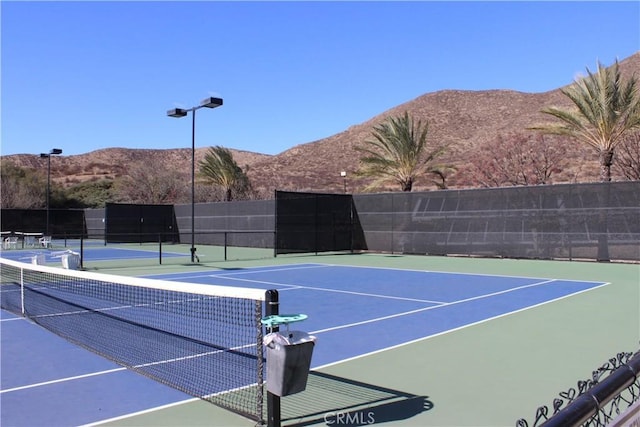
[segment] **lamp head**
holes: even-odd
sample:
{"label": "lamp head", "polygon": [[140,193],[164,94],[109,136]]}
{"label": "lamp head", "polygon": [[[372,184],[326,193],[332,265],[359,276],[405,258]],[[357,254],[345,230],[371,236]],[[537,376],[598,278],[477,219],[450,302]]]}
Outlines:
{"label": "lamp head", "polygon": [[200,107],[214,108],[218,107],[222,105],[223,105],[223,98],[210,97],[205,99],[200,103]]}
{"label": "lamp head", "polygon": [[187,111],[184,109],[180,108],[177,108],[167,111],[167,116],[172,117],[178,118],[183,117],[187,115]]}

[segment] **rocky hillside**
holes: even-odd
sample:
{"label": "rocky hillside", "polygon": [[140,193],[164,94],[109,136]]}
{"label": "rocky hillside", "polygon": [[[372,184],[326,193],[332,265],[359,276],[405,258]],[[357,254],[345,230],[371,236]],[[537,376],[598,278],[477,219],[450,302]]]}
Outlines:
{"label": "rocky hillside", "polygon": [[[189,176],[191,169],[191,150],[186,148],[176,149],[145,149],[107,148],[80,155],[64,156],[56,156],[52,164],[52,179],[66,186],[81,182],[103,178],[108,179],[113,179],[127,174],[130,169],[142,164],[174,168]],[[42,170],[46,165],[46,160],[34,155],[20,154],[1,157],[13,162],[18,166]],[[243,167],[267,160],[274,156],[237,150],[231,150],[237,163]],[[209,148],[196,148],[196,162],[202,160]]]}
{"label": "rocky hillside", "polygon": [[[397,116],[407,111],[415,117],[429,122],[429,139],[449,146],[450,150],[445,161],[452,163],[460,170],[464,169],[477,151],[492,144],[498,135],[527,132],[527,128],[537,124],[548,122],[549,118],[539,112],[542,108],[550,106],[570,106],[559,88],[553,91],[532,94],[506,90],[478,91],[463,91],[449,90],[426,94],[383,113],[361,124],[353,126],[341,133],[322,140],[296,146],[272,158],[261,161],[252,166],[251,176],[278,188],[289,188],[297,190],[328,190],[339,191],[343,184],[340,172],[347,171],[349,191],[360,192],[363,183],[353,178],[353,173],[358,167],[359,155],[354,148],[370,137],[372,128],[390,116]],[[593,181],[598,179],[597,156],[582,144],[564,139],[568,147],[572,166],[556,179],[562,181]],[[640,74],[640,51],[619,64],[623,75]],[[451,187],[465,187],[467,183],[458,181],[454,175],[449,183]],[[426,182],[417,182],[417,189],[428,187]]]}
{"label": "rocky hillside", "polygon": [[[359,154],[354,148],[370,137],[372,128],[388,117],[402,114],[406,111],[415,117],[429,122],[429,140],[448,145],[450,149],[445,160],[454,165],[461,171],[468,167],[469,162],[479,150],[492,144],[498,135],[527,132],[526,128],[550,120],[539,111],[544,107],[569,105],[559,89],[543,93],[525,93],[507,90],[473,91],[446,90],[426,94],[380,114],[363,123],[355,125],[340,133],[325,139],[298,145],[275,156],[232,150],[237,163],[244,168],[248,166],[248,174],[255,186],[267,195],[274,189],[329,192],[342,191],[344,183],[341,172],[347,172],[347,187],[350,192],[362,192],[365,183],[354,178],[359,162]],[[92,179],[113,178],[127,174],[128,169],[140,162],[162,165],[190,173],[191,149],[151,150],[112,148],[74,156],[60,156],[52,165],[52,178],[67,185]],[[581,144],[566,140],[572,166],[556,177],[555,181],[594,181],[598,179],[597,158],[595,153]],[[626,75],[640,75],[640,52],[620,62],[621,71]],[[30,155],[5,156],[23,167],[42,168],[44,160]],[[448,183],[450,187],[464,187],[469,185],[461,178],[464,174],[452,175]],[[431,188],[427,181],[417,181],[415,189]],[[203,158],[207,148],[198,148],[196,154],[196,160]]]}

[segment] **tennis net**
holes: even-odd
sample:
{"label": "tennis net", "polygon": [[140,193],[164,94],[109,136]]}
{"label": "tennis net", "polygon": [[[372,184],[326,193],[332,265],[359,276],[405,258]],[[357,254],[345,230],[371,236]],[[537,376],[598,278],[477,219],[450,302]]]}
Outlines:
{"label": "tennis net", "polygon": [[109,275],[83,271],[73,271],[0,259],[1,307],[29,319],[64,338],[144,375],[189,394],[206,400],[259,422],[263,422],[263,355],[261,319],[263,315],[266,295],[265,290],[186,283]]}

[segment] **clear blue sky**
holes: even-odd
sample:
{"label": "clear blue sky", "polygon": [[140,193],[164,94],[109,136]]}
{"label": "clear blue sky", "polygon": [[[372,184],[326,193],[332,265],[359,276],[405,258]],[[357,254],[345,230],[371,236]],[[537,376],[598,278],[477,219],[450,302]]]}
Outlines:
{"label": "clear blue sky", "polygon": [[222,96],[225,105],[214,110],[197,111],[196,146],[203,147],[215,145],[275,155],[295,146],[331,136],[400,104],[427,93],[448,89],[474,90],[509,89],[527,92],[545,92],[570,83],[587,68],[594,70],[598,60],[607,65],[630,56],[640,49],[640,2],[149,2],[23,2],[1,1],[1,154],[43,153],[52,148],[62,148],[66,156],[111,147],[147,148],[189,148],[191,144],[191,118],[169,119],[165,111],[175,107],[192,107],[208,96]]}

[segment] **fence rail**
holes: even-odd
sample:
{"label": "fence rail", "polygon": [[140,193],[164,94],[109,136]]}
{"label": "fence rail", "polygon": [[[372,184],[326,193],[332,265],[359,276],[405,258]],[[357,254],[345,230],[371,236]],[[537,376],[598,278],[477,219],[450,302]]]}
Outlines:
{"label": "fence rail", "polygon": [[592,427],[604,427],[611,423],[636,402],[640,400],[640,350],[634,356],[630,353],[620,353],[592,373],[592,378],[584,381],[579,381],[576,388],[571,388],[564,392],[558,393],[560,397],[553,400],[552,409],[547,406],[538,407],[533,423],[529,424],[525,419],[521,419],[516,422],[516,427],[575,427],[579,426]]}

